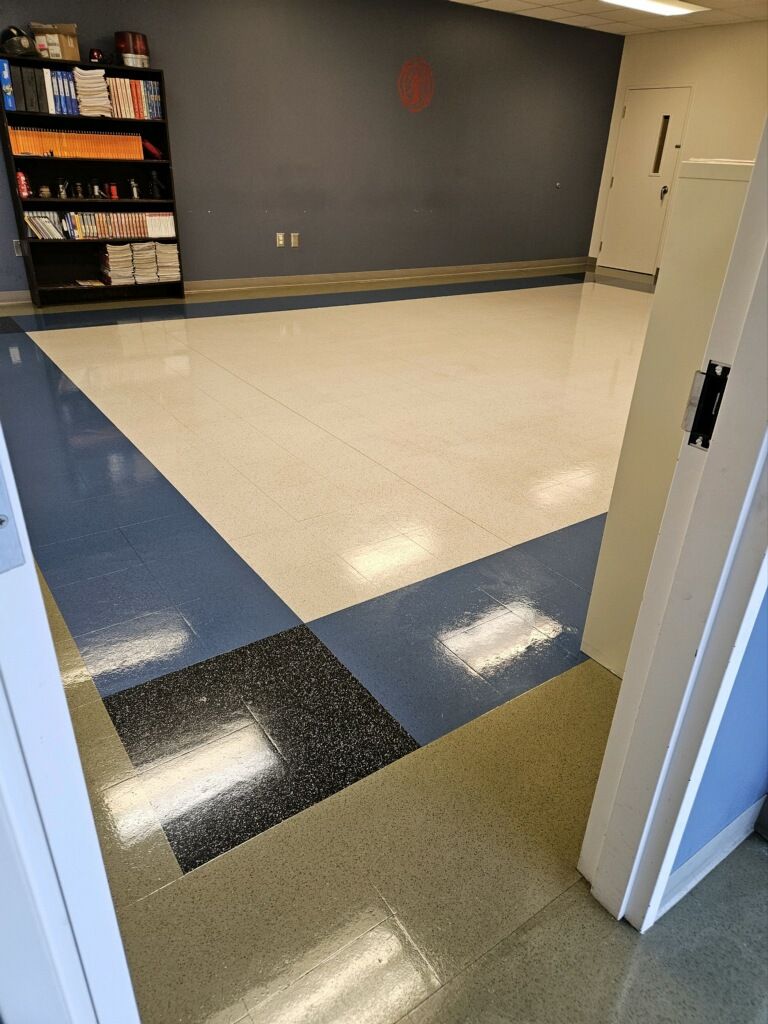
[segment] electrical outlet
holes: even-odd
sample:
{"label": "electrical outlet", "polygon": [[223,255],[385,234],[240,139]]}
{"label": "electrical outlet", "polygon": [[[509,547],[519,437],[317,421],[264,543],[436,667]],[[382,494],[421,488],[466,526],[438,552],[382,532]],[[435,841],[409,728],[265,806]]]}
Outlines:
{"label": "electrical outlet", "polygon": [[15,257],[22,257],[22,252],[20,242],[21,241],[17,239],[13,239],[13,249]]}
{"label": "electrical outlet", "polygon": [[293,248],[298,248],[300,245],[300,232],[290,232],[290,246]]}
{"label": "electrical outlet", "polygon": [[276,240],[276,247],[285,247],[285,232],[278,231],[275,236]]}

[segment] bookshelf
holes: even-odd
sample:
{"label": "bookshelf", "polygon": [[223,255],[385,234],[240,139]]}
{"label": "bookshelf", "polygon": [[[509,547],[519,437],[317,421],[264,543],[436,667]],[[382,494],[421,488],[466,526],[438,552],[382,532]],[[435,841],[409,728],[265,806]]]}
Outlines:
{"label": "bookshelf", "polygon": [[[184,288],[164,79],[162,70],[114,65],[96,65],[85,62],[8,57],[8,65],[20,75],[27,68],[53,71],[104,70],[107,79],[120,79],[130,93],[130,82],[149,82],[159,100],[159,116],[146,118],[55,113],[23,109],[7,110],[0,100],[0,135],[20,244],[32,300],[38,306],[102,300],[183,297]],[[176,244],[179,248],[179,280],[78,286],[77,281],[104,280],[102,266],[107,244],[115,246],[155,241],[164,245]],[[86,147],[106,142],[87,138],[96,135],[140,136],[143,156],[113,158],[109,156],[52,156],[21,152],[20,139],[35,138],[29,132],[53,141],[54,136],[40,136],[42,132],[58,132],[57,138],[72,139],[75,132]],[[88,218],[90,224],[128,227],[130,231],[107,237],[36,237],[24,216],[38,217],[54,214],[58,223],[69,213],[73,225],[85,222],[84,214],[123,214],[124,218]],[[172,214],[176,228],[171,234],[157,237],[131,233],[137,220],[129,214]],[[97,198],[87,195],[91,184],[116,184],[119,198]],[[17,174],[20,170],[27,176],[32,195],[24,199],[18,192]],[[150,196],[152,174],[162,187],[162,198]],[[57,197],[58,179],[68,182],[68,198]],[[158,159],[142,149],[145,140],[162,155]],[[84,197],[74,198],[74,183],[83,184]],[[141,198],[131,196],[130,179],[138,184]],[[40,187],[47,185],[51,191],[50,199],[38,195]]]}

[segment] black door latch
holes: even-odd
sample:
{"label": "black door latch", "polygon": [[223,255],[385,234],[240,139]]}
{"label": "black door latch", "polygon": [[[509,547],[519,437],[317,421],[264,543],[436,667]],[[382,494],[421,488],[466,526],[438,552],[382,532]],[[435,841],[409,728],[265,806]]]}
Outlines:
{"label": "black door latch", "polygon": [[683,423],[683,429],[689,433],[688,444],[706,451],[709,447],[722,401],[730,370],[730,366],[710,360],[706,372],[696,371]]}

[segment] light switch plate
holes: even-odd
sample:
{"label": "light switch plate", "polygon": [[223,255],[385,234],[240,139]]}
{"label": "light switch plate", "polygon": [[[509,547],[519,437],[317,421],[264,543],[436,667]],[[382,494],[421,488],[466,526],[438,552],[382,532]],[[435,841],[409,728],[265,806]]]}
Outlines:
{"label": "light switch plate", "polygon": [[285,232],[279,231],[275,235],[276,243],[276,247],[285,247]]}
{"label": "light switch plate", "polygon": [[292,248],[298,248],[300,245],[300,232],[291,232],[290,237],[290,244]]}

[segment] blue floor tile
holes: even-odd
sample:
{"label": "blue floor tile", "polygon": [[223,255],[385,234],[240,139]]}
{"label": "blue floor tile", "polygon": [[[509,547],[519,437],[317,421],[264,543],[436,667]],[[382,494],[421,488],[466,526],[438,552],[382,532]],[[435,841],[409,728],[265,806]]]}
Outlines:
{"label": "blue floor tile", "polygon": [[[590,593],[558,569],[584,580],[592,578],[604,517],[596,519],[487,557],[311,623],[314,632],[419,742],[424,744],[586,660],[580,648]],[[549,562],[545,565],[533,552],[540,552]]]}
{"label": "blue floor tile", "polygon": [[204,645],[178,611],[172,609],[155,612],[83,635],[77,639],[80,652],[100,694],[104,697],[203,661],[207,656]]}
{"label": "blue floor tile", "polygon": [[110,574],[50,588],[70,631],[75,637],[125,621],[149,612],[167,608],[172,604],[166,591],[144,566],[140,564]]}
{"label": "blue floor tile", "polygon": [[518,550],[531,555],[551,569],[564,576],[587,591],[591,590],[605,524],[606,513],[568,527],[542,536],[519,546]]}
{"label": "blue floor tile", "polygon": [[218,545],[226,544],[220,536],[199,513],[190,508],[176,514],[123,528],[122,532],[131,545],[145,561],[180,556],[194,549],[201,548],[211,544]]}
{"label": "blue floor tile", "polygon": [[284,631],[300,624],[300,620],[284,602],[258,577],[246,588],[214,592],[178,607],[186,620],[200,638],[206,649],[208,657],[216,656]]}
{"label": "blue floor tile", "polygon": [[311,629],[346,667],[362,682],[369,691],[422,746],[499,705],[505,699],[466,664],[452,654],[431,634],[410,629],[392,633],[378,622],[373,600],[362,606],[355,606],[311,623]]}
{"label": "blue floor tile", "polygon": [[214,540],[204,546],[196,547],[184,554],[147,559],[145,563],[157,580],[161,582],[175,604],[179,605],[193,601],[202,595],[209,599],[221,593],[239,593],[242,599],[247,599],[260,577],[215,533]]}
{"label": "blue floor tile", "polygon": [[57,588],[70,583],[116,572],[139,564],[139,556],[119,530],[111,530],[36,548],[35,555],[39,566],[51,588]]}

